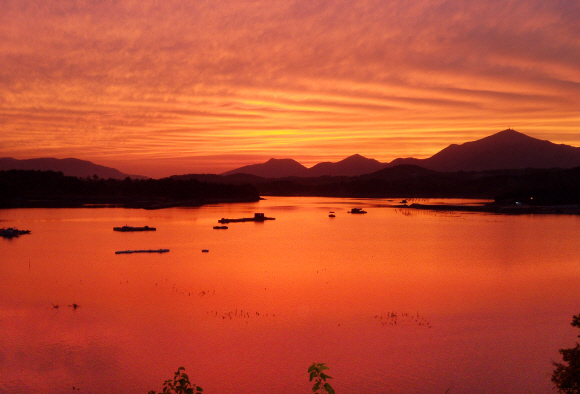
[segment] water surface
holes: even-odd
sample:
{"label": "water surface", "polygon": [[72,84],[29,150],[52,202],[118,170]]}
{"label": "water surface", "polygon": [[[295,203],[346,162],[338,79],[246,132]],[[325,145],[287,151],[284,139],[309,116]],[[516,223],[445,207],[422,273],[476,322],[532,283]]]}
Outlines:
{"label": "water surface", "polygon": [[[558,348],[573,346],[577,334],[568,323],[580,310],[580,217],[547,215],[504,216],[474,213],[449,213],[387,208],[387,201],[320,198],[271,198],[261,202],[151,211],[116,208],[0,210],[0,227],[16,226],[33,232],[11,240],[0,239],[0,393],[42,392],[63,393],[79,387],[83,393],[160,391],[164,380],[170,378],[180,365],[208,393],[311,392],[306,370],[313,361],[328,363],[336,393],[553,393],[550,377],[552,360],[560,360]],[[257,211],[277,219],[261,223],[231,223],[228,230],[213,230],[219,218],[251,217]],[[118,233],[111,228],[124,225],[157,227],[156,232]],[[115,255],[117,250],[170,248],[170,253]],[[366,216],[346,213],[352,206],[367,209]]]}

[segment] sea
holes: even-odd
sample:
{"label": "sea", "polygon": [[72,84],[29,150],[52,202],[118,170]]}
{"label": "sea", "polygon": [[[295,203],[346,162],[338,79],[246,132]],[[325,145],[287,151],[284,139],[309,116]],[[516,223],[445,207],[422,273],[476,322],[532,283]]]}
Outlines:
{"label": "sea", "polygon": [[[15,227],[32,233],[0,240],[0,393],[145,393],[163,390],[163,385],[182,366],[190,381],[209,393],[313,393],[307,370],[313,362],[325,364],[335,393],[473,393],[556,393],[550,378],[554,362],[561,361],[560,348],[574,347],[580,333],[569,324],[580,309],[580,217],[572,215],[501,215],[486,213],[418,210],[400,207],[401,200],[306,197],[269,197],[258,202],[151,210],[98,207],[70,209],[0,209],[0,227]],[[259,212],[275,221],[229,223],[226,229],[214,229],[219,219],[252,217]],[[476,205],[484,201],[452,200],[408,200],[412,202]],[[155,227],[157,231],[117,232],[112,228],[126,225]],[[151,252],[116,254],[120,251],[169,249],[164,253]],[[365,210],[364,214],[348,213],[354,208]]]}

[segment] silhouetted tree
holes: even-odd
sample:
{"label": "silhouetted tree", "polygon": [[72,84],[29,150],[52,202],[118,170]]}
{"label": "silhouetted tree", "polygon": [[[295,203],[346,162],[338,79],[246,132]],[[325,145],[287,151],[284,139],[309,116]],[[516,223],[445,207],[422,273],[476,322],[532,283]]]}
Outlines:
{"label": "silhouetted tree", "polygon": [[[580,394],[580,344],[577,342],[575,347],[571,348],[560,349],[559,351],[562,355],[563,359],[563,363],[558,363],[554,362],[555,369],[551,379],[560,393],[571,394]],[[580,328],[580,314],[574,316],[571,325]]]}

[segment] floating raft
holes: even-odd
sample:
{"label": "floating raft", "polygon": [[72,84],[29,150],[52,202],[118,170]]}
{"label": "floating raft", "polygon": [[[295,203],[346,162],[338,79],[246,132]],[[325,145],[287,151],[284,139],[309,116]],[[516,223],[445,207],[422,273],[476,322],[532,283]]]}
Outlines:
{"label": "floating raft", "polygon": [[365,214],[368,212],[360,208],[352,208],[350,212],[349,210],[348,213],[355,214]]}
{"label": "floating raft", "polygon": [[120,227],[114,227],[113,229],[114,231],[125,232],[147,231],[156,231],[156,228],[147,226],[141,227],[124,226]]}
{"label": "floating raft", "polygon": [[243,218],[233,219],[223,218],[219,220],[218,221],[218,222],[223,224],[227,223],[244,222],[262,222],[268,220],[275,220],[275,218],[265,217],[264,213],[256,213],[255,212],[254,217],[248,218]]}
{"label": "floating raft", "polygon": [[120,251],[116,251],[115,254],[123,254],[142,253],[164,253],[169,252],[169,249],[156,249],[154,250],[151,249],[147,250],[130,250]]}
{"label": "floating raft", "polygon": [[16,228],[2,228],[0,232],[2,237],[6,238],[10,238],[17,237],[24,234],[30,234],[30,230],[19,230]]}

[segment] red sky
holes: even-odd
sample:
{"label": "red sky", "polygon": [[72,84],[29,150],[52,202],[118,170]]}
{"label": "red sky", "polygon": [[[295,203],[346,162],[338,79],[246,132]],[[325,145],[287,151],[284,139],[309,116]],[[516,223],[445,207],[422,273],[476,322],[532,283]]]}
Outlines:
{"label": "red sky", "polygon": [[294,0],[181,1],[103,0],[0,0],[0,158],[74,157],[117,168],[126,173],[156,177],[189,173],[218,173],[273,158],[294,158],[308,167],[322,161],[337,161],[356,153],[385,162],[401,157],[427,158],[452,143],[470,142],[510,127],[530,136],[580,147],[580,3],[576,0],[475,1],[399,0]]}

